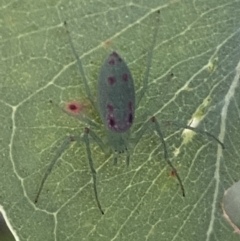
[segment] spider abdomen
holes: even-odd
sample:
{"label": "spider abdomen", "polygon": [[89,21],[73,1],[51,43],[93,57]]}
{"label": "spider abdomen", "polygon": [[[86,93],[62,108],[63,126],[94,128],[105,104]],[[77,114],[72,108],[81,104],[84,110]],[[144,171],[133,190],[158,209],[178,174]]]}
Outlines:
{"label": "spider abdomen", "polygon": [[132,124],[134,119],[135,107],[135,91],[133,79],[130,71],[126,63],[116,52],[112,52],[109,56],[105,61],[101,67],[98,82],[98,105],[99,111],[102,121],[108,130],[121,133],[126,131],[130,128]]}

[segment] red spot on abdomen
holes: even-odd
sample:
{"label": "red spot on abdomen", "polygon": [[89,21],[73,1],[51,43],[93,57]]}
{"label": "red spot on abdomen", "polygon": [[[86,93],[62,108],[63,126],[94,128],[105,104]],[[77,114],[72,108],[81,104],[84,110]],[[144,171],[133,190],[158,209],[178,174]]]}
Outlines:
{"label": "red spot on abdomen", "polygon": [[111,53],[110,56],[109,64],[112,65],[114,65],[116,61],[117,62],[121,62],[122,60],[118,54],[114,51],[114,52]]}
{"label": "red spot on abdomen", "polygon": [[115,63],[115,60],[113,58],[109,60],[109,64],[112,65],[116,64]]}
{"label": "red spot on abdomen", "polygon": [[108,82],[111,86],[112,85],[116,82],[116,78],[112,76],[108,77]]}
{"label": "red spot on abdomen", "polygon": [[128,74],[126,73],[125,72],[122,76],[123,81],[127,82],[128,80]]}
{"label": "red spot on abdomen", "polygon": [[132,110],[133,106],[131,100],[128,104],[128,107],[129,109],[125,116],[125,118],[121,120],[117,120],[115,115],[114,114],[114,108],[112,104],[107,104],[107,117],[106,115],[107,121],[107,125],[109,129],[115,132],[122,133],[127,131],[131,126],[133,122],[134,114]]}
{"label": "red spot on abdomen", "polygon": [[112,115],[113,109],[114,111],[113,105],[109,104],[108,103],[107,107],[109,114],[111,113]]}

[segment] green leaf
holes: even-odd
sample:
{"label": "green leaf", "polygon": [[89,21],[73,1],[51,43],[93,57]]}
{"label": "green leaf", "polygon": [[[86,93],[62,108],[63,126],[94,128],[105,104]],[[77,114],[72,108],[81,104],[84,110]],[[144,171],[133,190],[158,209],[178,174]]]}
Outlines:
{"label": "green leaf", "polygon": [[[96,1],[77,1],[16,1],[10,4],[6,1],[1,1],[0,14],[0,70],[1,74],[0,89],[0,140],[1,144],[0,159],[0,203],[6,214],[18,240],[99,240],[139,240],[182,240],[186,241],[199,240],[240,240],[238,236],[224,218],[220,203],[225,190],[235,181],[240,179],[239,145],[240,135],[239,115],[240,105],[239,85],[240,77],[240,19],[240,1],[223,0],[215,1],[114,1],[110,0]],[[178,171],[185,188],[187,197],[183,198],[177,180],[171,174],[171,170],[164,161],[162,144],[152,130],[148,130],[134,149],[134,143],[130,143],[131,160],[128,168],[125,164],[125,154],[120,155],[117,167],[113,165],[111,153],[103,153],[95,142],[91,141],[91,149],[97,174],[97,186],[99,198],[106,215],[101,215],[94,197],[91,174],[84,144],[73,143],[62,154],[45,184],[37,204],[33,203],[43,175],[67,135],[81,135],[86,125],[62,111],[66,102],[77,101],[84,105],[87,114],[95,121],[101,123],[98,114],[89,104],[81,77],[76,65],[76,61],[71,51],[63,22],[67,21],[74,45],[81,58],[92,93],[96,97],[96,84],[100,66],[112,49],[116,50],[127,62],[135,80],[136,92],[139,93],[146,67],[146,55],[152,38],[154,22],[154,14],[159,8],[161,13],[160,28],[154,52],[149,80],[148,90],[136,112],[137,120],[131,131],[137,131],[146,120],[141,115],[147,111],[156,117],[161,124],[171,161]],[[224,150],[214,141],[203,135],[190,136],[188,132],[181,136],[182,130],[166,124],[163,120],[178,121],[186,125],[192,119],[197,120],[198,127],[212,133],[226,145]],[[105,136],[104,128],[95,131],[103,141]]]}

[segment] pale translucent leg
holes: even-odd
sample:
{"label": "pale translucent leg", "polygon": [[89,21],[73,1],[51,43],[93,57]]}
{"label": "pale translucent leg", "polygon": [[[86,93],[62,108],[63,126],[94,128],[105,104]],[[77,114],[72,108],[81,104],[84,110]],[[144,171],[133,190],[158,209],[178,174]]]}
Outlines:
{"label": "pale translucent leg", "polygon": [[157,133],[163,145],[164,154],[164,158],[168,165],[169,165],[176,176],[180,185],[182,192],[183,196],[185,196],[185,192],[180,176],[179,176],[177,171],[168,158],[168,154],[166,144],[158,122],[155,117],[151,117],[148,121],[144,123],[142,127],[136,134],[135,138],[136,144],[137,144],[143,135],[144,133],[147,129],[151,129],[151,125],[154,125],[155,130]]}
{"label": "pale translucent leg", "polygon": [[65,22],[64,21],[64,26],[65,26],[69,41],[70,45],[70,46],[75,57],[77,61],[78,68],[82,77],[82,78],[84,85],[88,98],[93,106],[96,108],[96,106],[90,89],[88,83],[85,73],[83,68],[82,63],[77,53],[73,44],[72,39],[67,27],[67,23]]}
{"label": "pale translucent leg", "polygon": [[87,155],[93,179],[93,185],[95,197],[98,207],[102,214],[104,214],[103,210],[102,210],[100,202],[98,198],[98,196],[96,184],[97,180],[96,179],[96,172],[94,168],[91,152],[90,147],[89,139],[89,135],[95,140],[102,150],[104,148],[104,144],[98,136],[92,131],[88,128],[85,128],[85,130],[82,136],[71,136],[66,139],[62,144],[58,150],[55,156],[49,166],[43,177],[38,190],[37,194],[35,198],[35,203],[37,203],[41,192],[47,179],[53,168],[56,162],[61,156],[64,151],[68,148],[71,142],[76,141],[80,143],[84,142],[86,147]]}
{"label": "pale translucent leg", "polygon": [[192,130],[193,131],[200,134],[205,135],[211,138],[216,141],[220,146],[221,144],[222,149],[225,149],[225,147],[223,143],[216,137],[212,134],[206,131],[202,130],[201,129],[197,127],[193,127],[186,125],[181,124],[176,121],[168,121],[169,123],[174,125],[180,128]]}
{"label": "pale translucent leg", "polygon": [[150,70],[152,64],[152,60],[154,48],[156,44],[157,37],[160,24],[160,19],[159,14],[160,16],[160,12],[159,9],[156,13],[156,23],[155,27],[154,34],[150,48],[148,52],[147,61],[147,67],[144,78],[143,82],[143,86],[139,93],[136,105],[136,110],[139,106],[139,104],[141,100],[145,94],[147,90],[148,86],[148,82]]}

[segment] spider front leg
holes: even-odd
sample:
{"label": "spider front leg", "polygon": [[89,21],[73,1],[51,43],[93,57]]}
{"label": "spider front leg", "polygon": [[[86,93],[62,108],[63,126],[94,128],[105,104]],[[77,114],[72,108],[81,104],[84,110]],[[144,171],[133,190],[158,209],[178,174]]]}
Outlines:
{"label": "spider front leg", "polygon": [[98,196],[96,184],[96,172],[94,168],[93,161],[91,155],[90,145],[88,135],[89,133],[92,137],[93,135],[96,141],[96,137],[99,142],[100,141],[101,145],[103,145],[103,144],[100,138],[97,137],[97,135],[88,128],[85,128],[85,132],[83,136],[83,141],[85,142],[86,146],[87,154],[89,162],[89,165],[92,173],[93,181],[93,185],[95,197],[98,207],[102,214],[104,214],[104,213],[101,207],[100,200],[99,202]]}
{"label": "spider front leg", "polygon": [[104,145],[101,139],[92,131],[88,128],[85,128],[85,130],[82,136],[71,136],[66,139],[65,140],[60,147],[57,152],[55,156],[44,175],[41,182],[36,196],[34,202],[37,203],[41,192],[47,179],[53,168],[56,162],[61,156],[63,153],[69,146],[71,142],[76,141],[79,143],[84,142],[86,147],[87,155],[93,179],[93,185],[95,197],[98,207],[102,214],[104,214],[99,200],[98,197],[97,189],[96,184],[97,180],[96,179],[96,172],[94,168],[91,152],[89,140],[89,135],[95,140],[102,150],[104,147]]}
{"label": "spider front leg", "polygon": [[154,125],[155,130],[157,133],[163,145],[164,154],[164,158],[167,163],[171,168],[173,172],[177,178],[180,185],[182,192],[182,194],[185,198],[185,192],[184,187],[181,180],[180,176],[179,176],[177,171],[168,158],[168,154],[165,140],[164,139],[163,135],[161,131],[160,126],[156,118],[153,116],[145,123],[144,123],[142,127],[136,135],[135,140],[137,145],[138,142],[141,138],[145,131],[152,125]]}
{"label": "spider front leg", "polygon": [[92,105],[96,110],[97,108],[95,104],[94,99],[91,92],[86,76],[84,71],[82,63],[77,53],[73,44],[73,42],[70,34],[68,28],[66,20],[64,23],[65,30],[66,28],[66,33],[67,33],[71,49],[76,59],[78,68],[80,73],[82,77],[82,82],[83,80],[84,85],[88,98],[90,101]]}
{"label": "spider front leg", "polygon": [[197,133],[208,136],[208,137],[213,139],[214,140],[220,145],[221,145],[222,149],[225,149],[225,147],[223,143],[216,137],[212,134],[197,127],[192,127],[189,125],[184,125],[179,123],[175,121],[167,121],[167,122],[176,126],[180,128],[187,129],[188,129],[195,132],[196,133]]}

